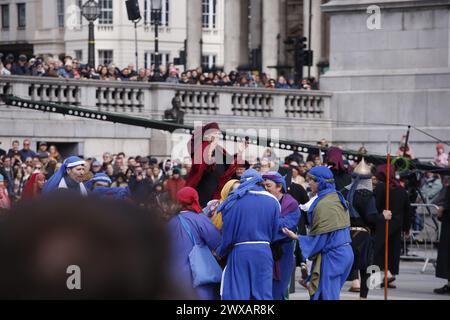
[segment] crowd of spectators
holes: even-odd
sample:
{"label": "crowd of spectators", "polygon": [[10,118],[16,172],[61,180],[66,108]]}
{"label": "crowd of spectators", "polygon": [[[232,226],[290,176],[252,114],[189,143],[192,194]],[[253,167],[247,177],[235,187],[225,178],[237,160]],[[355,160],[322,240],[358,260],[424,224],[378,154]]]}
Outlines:
{"label": "crowd of spectators", "polygon": [[[162,211],[170,211],[171,204],[175,202],[176,192],[185,186],[185,181],[193,165],[189,156],[182,159],[160,159],[150,156],[128,156],[123,152],[115,154],[104,152],[101,160],[93,157],[86,158],[85,182],[89,181],[97,173],[101,172],[106,173],[113,183],[112,187],[129,187],[134,200],[144,206],[150,203],[157,203]],[[0,184],[10,200],[11,204],[20,200],[25,187],[32,174],[38,172],[42,174],[48,179],[59,169],[64,159],[55,145],[44,142],[39,142],[37,151],[31,150],[31,139],[23,139],[21,149],[19,140],[13,140],[8,152],[0,148]],[[238,168],[235,177],[239,178],[245,169],[251,167],[263,174],[274,170],[284,170],[291,182],[301,185],[305,190],[310,189],[305,178],[308,171],[315,166],[326,165],[323,155],[311,153],[305,158],[302,153],[295,152],[281,161],[272,149],[268,148],[260,157],[255,157],[246,162],[245,168]],[[431,181],[434,194],[439,188],[437,184],[436,175],[428,174],[423,177],[422,186],[430,186]],[[444,167],[443,162],[437,162],[447,158],[442,145],[438,144],[437,149],[436,165]],[[356,163],[344,160],[347,172],[351,172]],[[324,140],[318,142],[319,146],[328,147],[328,142]],[[431,200],[432,196],[424,189],[423,193]],[[450,166],[449,162],[445,166]]]}
{"label": "crowd of spectators", "polygon": [[12,54],[4,57],[0,53],[0,75],[21,75],[69,79],[90,79],[116,81],[161,82],[180,84],[222,86],[254,88],[289,89],[308,90],[319,90],[318,82],[314,78],[297,81],[292,77],[279,76],[276,80],[267,74],[256,71],[232,71],[227,74],[220,70],[204,70],[200,67],[192,70],[182,71],[172,63],[159,66],[155,71],[155,65],[137,70],[134,64],[130,64],[126,67],[120,68],[113,63],[92,68],[69,56],[64,57],[62,61],[58,59],[35,57],[29,59],[24,55],[20,55],[16,60]]}

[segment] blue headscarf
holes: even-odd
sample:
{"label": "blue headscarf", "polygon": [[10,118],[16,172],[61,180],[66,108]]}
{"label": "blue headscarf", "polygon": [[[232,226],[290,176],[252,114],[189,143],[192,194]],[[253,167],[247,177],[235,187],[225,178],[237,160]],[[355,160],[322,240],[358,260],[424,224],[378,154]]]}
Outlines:
{"label": "blue headscarf", "polygon": [[279,173],[274,171],[266,173],[262,177],[263,179],[267,179],[272,181],[276,183],[277,184],[281,184],[282,186],[282,192],[285,193],[287,192],[287,189],[285,177],[284,177]]}
{"label": "blue headscarf", "polygon": [[80,165],[84,165],[85,161],[78,157],[74,156],[67,158],[63,163],[59,170],[51,176],[47,182],[45,184],[43,190],[43,194],[47,194],[52,192],[58,189],[61,181],[66,175],[66,171],[68,168],[72,168],[76,167]]}
{"label": "blue headscarf", "polygon": [[333,174],[331,170],[327,167],[321,166],[316,166],[309,171],[308,175],[315,179],[318,184],[318,191],[316,200],[312,204],[309,209],[308,214],[308,223],[311,224],[312,222],[312,214],[319,201],[327,195],[334,192],[338,194],[342,204],[347,211],[348,207],[346,201],[342,194],[336,190]]}
{"label": "blue headscarf", "polygon": [[104,173],[96,173],[93,178],[86,183],[86,188],[91,191],[93,191],[94,184],[99,181],[104,182],[111,184],[112,182],[108,175]]}
{"label": "blue headscarf", "polygon": [[95,188],[93,192],[93,193],[98,195],[102,198],[108,198],[116,200],[125,200],[129,199],[131,195],[130,191],[128,187],[116,187],[112,188],[110,187],[100,186],[96,188]]}
{"label": "blue headscarf", "polygon": [[247,169],[241,177],[239,187],[228,195],[224,202],[218,207],[217,212],[221,212],[223,213],[232,207],[236,201],[246,195],[250,191],[255,190],[259,191],[264,189],[256,184],[263,182],[264,180],[259,172],[254,169]]}

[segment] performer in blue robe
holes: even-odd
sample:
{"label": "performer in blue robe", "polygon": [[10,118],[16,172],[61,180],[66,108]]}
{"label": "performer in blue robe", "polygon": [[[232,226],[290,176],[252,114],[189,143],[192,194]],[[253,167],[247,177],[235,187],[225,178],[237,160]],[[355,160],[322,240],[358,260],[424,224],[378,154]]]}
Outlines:
{"label": "performer in blue robe", "polygon": [[272,290],[273,260],[270,245],[276,238],[279,228],[280,205],[277,199],[265,190],[262,184],[263,180],[260,174],[254,169],[249,169],[242,175],[239,188],[231,192],[225,201],[219,206],[218,211],[222,212],[223,224],[222,230],[223,241],[217,252],[220,257],[229,256],[222,277],[221,295],[223,300],[272,300]]}
{"label": "performer in blue robe", "polygon": [[103,173],[96,173],[92,179],[88,181],[85,185],[88,191],[90,192],[94,191],[96,187],[101,187],[99,186],[108,187],[112,184],[112,182],[110,178],[107,174]]}
{"label": "performer in blue robe", "polygon": [[59,170],[52,175],[45,184],[43,190],[44,195],[60,190],[66,190],[78,193],[84,196],[88,194],[87,190],[82,181],[84,177],[85,171],[84,167],[86,162],[79,157],[73,156],[66,159],[63,163]]}
{"label": "performer in blue robe", "polygon": [[302,252],[309,260],[313,261],[311,276],[307,280],[309,293],[312,300],[339,300],[340,296],[340,291],[344,284],[351,270],[354,259],[349,228],[350,226],[350,219],[347,204],[342,194],[336,191],[332,172],[326,167],[314,167],[307,175],[312,191],[318,195],[310,207],[307,216],[310,227],[310,231],[308,236],[298,236],[286,228],[282,230],[293,239],[298,239]]}
{"label": "performer in blue robe", "polygon": [[283,233],[282,228],[287,228],[292,231],[296,232],[300,214],[299,204],[287,191],[286,183],[284,178],[279,172],[269,172],[263,175],[265,182],[266,190],[276,197],[280,201],[281,209],[279,220],[279,228],[276,240],[272,245],[272,249],[274,261],[273,288],[273,300],[284,300],[288,295],[288,289],[294,266],[294,252],[295,242]]}
{"label": "performer in blue robe", "polygon": [[130,200],[131,202],[131,193],[129,187],[111,187],[99,186],[94,189],[93,194],[95,195],[99,195],[101,198],[117,200],[123,200],[121,201]]}
{"label": "performer in blue robe", "polygon": [[118,200],[129,200],[131,197],[131,193],[129,187],[111,187],[112,182],[108,175],[104,173],[96,173],[93,178],[86,183],[86,187],[91,194],[94,195],[101,197],[99,198]]}
{"label": "performer in blue robe", "polygon": [[202,210],[199,203],[199,197],[197,191],[190,187],[184,187],[177,194],[177,200],[182,206],[182,211],[171,220],[168,226],[172,239],[172,272],[175,283],[179,284],[189,293],[203,300],[216,300],[220,299],[219,293],[220,283],[201,286],[193,288],[193,281],[191,268],[189,260],[189,255],[192,251],[193,245],[191,238],[184,228],[178,216],[180,215],[188,225],[194,238],[199,245],[207,245],[211,251],[217,250],[221,242],[221,237],[220,233],[212,223],[209,218],[202,214]]}

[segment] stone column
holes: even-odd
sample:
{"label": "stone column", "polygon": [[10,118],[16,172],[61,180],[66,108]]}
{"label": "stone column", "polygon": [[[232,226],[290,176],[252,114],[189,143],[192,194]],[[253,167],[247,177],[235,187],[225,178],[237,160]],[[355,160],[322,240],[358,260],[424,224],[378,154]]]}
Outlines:
{"label": "stone column", "polygon": [[262,66],[263,72],[268,73],[272,77],[277,77],[277,70],[273,68],[269,68],[269,66],[276,66],[278,62],[278,42],[277,38],[280,33],[280,15],[279,17],[280,7],[279,0],[273,0],[267,1],[268,0],[262,2],[263,10],[263,24],[262,47]]}
{"label": "stone column", "polygon": [[202,53],[201,51],[202,27],[202,0],[189,0],[187,4],[187,46],[186,50],[187,54],[187,68],[190,69],[196,68],[201,66],[201,57]]}
{"label": "stone column", "polygon": [[249,31],[248,24],[248,18],[249,14],[248,9],[248,0],[225,0],[225,37],[224,67],[226,72],[237,69],[237,67],[249,65],[249,49],[248,35]]}
{"label": "stone column", "polygon": [[[322,22],[323,15],[320,8],[322,1],[320,0],[304,0],[304,36],[309,38],[309,34],[310,18],[311,20],[311,39],[307,39],[311,44],[311,50],[313,50],[313,65],[311,68],[311,77],[318,79],[319,74],[319,70],[316,65],[321,60],[322,56],[322,44],[323,28],[324,24]],[[308,77],[308,67],[304,67],[304,71],[303,73],[304,77]],[[311,15],[311,19],[310,16],[310,1],[312,5]]]}
{"label": "stone column", "polygon": [[277,60],[279,65],[286,65],[286,46],[284,43],[285,39],[286,41],[287,25],[287,0],[279,0],[279,17],[280,34],[279,38],[277,42],[278,58]]}
{"label": "stone column", "polygon": [[249,27],[250,31],[249,34],[250,50],[261,48],[262,40],[262,0],[249,0],[250,4],[250,12]]}

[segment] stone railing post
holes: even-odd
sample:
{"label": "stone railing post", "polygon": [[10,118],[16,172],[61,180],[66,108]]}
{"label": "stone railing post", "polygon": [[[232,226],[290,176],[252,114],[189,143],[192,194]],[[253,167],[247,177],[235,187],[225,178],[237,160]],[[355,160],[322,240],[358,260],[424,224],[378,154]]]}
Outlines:
{"label": "stone railing post", "polygon": [[272,113],[273,117],[281,118],[285,118],[286,116],[286,111],[285,113],[286,108],[285,103],[286,95],[283,95],[276,93],[272,95],[271,104],[272,102]]}
{"label": "stone railing post", "polygon": [[97,100],[96,99],[96,95],[97,87],[91,86],[83,86],[81,87],[80,88],[80,102],[82,106],[89,107],[95,109],[97,108],[96,104]]}

